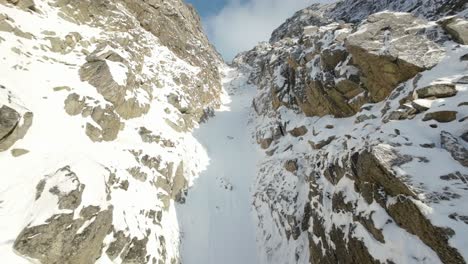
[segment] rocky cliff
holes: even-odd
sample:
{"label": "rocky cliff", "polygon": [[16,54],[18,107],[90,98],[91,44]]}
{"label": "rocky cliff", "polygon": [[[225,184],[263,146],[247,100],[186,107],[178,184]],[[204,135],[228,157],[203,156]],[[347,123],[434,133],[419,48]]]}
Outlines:
{"label": "rocky cliff", "polygon": [[466,1],[370,1],[347,0],[329,5],[314,5],[298,12],[273,32],[269,43],[261,43],[253,49],[238,55],[233,64],[250,76],[249,81],[259,89],[253,101],[256,141],[266,154],[259,168],[253,203],[257,218],[257,238],[260,244],[261,263],[466,263],[468,259],[467,243],[468,231],[467,181],[468,177],[468,48],[466,40],[468,26]]}
{"label": "rocky cliff", "polygon": [[92,0],[77,1],[63,0],[40,1],[24,0],[0,0],[0,7],[0,152],[1,175],[0,180],[0,254],[3,263],[135,263],[179,263],[179,231],[174,204],[184,202],[186,190],[208,159],[200,144],[187,132],[211,115],[213,109],[220,105],[221,84],[218,68],[223,62],[202,31],[201,23],[194,9],[180,0],[120,0],[116,1]]}
{"label": "rocky cliff", "polygon": [[[152,263],[181,263],[181,240],[192,252],[200,248],[220,252],[194,252],[201,259],[228,258],[232,264],[238,259],[257,259],[261,263],[468,263],[468,20],[466,0],[385,1],[345,0],[326,5],[314,5],[299,11],[273,32],[271,39],[237,56],[223,81],[219,70],[225,64],[205,36],[196,11],[181,0],[48,0],[0,0],[0,254],[2,263]],[[252,173],[257,154],[249,147],[247,125],[248,105],[253,87],[257,90],[251,106],[250,126],[261,153],[252,199],[258,250],[230,251],[223,242],[238,250],[255,243],[254,238],[241,245],[244,230],[236,227],[250,223],[247,199],[248,188],[244,181]],[[226,97],[222,85],[238,101],[232,115],[218,115],[221,119],[206,128],[208,144],[202,145],[191,131],[212,116]],[[202,187],[191,197],[188,188],[212,164]],[[183,223],[199,235],[184,239]],[[207,156],[210,145],[219,154],[218,159]],[[221,219],[223,223],[199,223],[200,219]],[[226,166],[233,157],[241,160]],[[226,234],[236,233],[235,239]]]}

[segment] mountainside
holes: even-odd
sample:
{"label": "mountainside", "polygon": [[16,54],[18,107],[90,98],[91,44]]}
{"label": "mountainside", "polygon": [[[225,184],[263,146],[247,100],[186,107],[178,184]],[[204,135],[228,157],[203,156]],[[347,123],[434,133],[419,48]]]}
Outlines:
{"label": "mountainside", "polygon": [[468,26],[466,1],[346,1],[328,5],[314,5],[298,12],[273,32],[269,43],[261,43],[253,49],[238,55],[232,63],[249,76],[249,82],[259,88],[253,101],[256,139],[266,156],[260,164],[254,189],[254,210],[257,217],[257,237],[260,249],[261,263],[466,263],[468,259],[467,241],[468,233],[468,108]]}
{"label": "mountainside", "polygon": [[218,68],[224,64],[204,34],[196,11],[179,0],[66,1],[2,0],[0,4],[0,73],[0,166],[2,170],[0,181],[0,255],[3,263],[30,263],[28,259],[48,263],[178,263],[180,238],[174,202],[184,202],[186,190],[208,161],[207,154],[195,138],[188,132],[220,106],[221,84]]}
{"label": "mountainside", "polygon": [[89,263],[162,264],[364,263],[468,263],[468,241],[468,7],[465,0],[366,1],[345,0],[325,5],[316,4],[299,11],[273,32],[270,40],[238,55],[228,68],[205,35],[196,11],[181,0],[0,0],[0,255],[2,263],[85,264]]}

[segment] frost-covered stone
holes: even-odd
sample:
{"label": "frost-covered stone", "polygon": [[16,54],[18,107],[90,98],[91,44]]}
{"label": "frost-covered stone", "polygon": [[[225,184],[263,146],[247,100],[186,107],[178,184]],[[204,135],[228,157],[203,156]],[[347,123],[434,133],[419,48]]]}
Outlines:
{"label": "frost-covered stone", "polygon": [[[429,36],[427,32],[435,30],[428,28],[426,22],[409,14],[399,14],[384,12],[369,16],[366,23],[360,27],[358,31],[349,36],[346,41],[348,51],[352,54],[354,63],[356,63],[363,72],[371,98],[375,101],[380,101],[387,97],[394,88],[400,83],[414,77],[417,73],[434,66],[444,57],[444,49]],[[411,28],[420,28],[422,32],[411,32]]]}
{"label": "frost-covered stone", "polygon": [[455,18],[450,18],[441,22],[443,26],[450,35],[458,42],[465,45],[468,45],[468,20],[460,18],[454,17]]}
{"label": "frost-covered stone", "polygon": [[455,96],[457,93],[456,86],[453,84],[436,84],[421,88],[417,90],[416,91],[417,98],[425,98],[432,97],[441,98]]}

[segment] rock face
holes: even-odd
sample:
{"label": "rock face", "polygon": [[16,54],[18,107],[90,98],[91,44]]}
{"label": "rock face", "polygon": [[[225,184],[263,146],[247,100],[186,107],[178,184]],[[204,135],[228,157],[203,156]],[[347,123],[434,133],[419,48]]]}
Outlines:
{"label": "rock face", "polygon": [[[437,30],[428,28],[424,29],[425,21],[416,18],[410,14],[379,13],[367,17],[367,23],[363,27],[355,33],[349,36],[346,40],[346,46],[352,56],[353,62],[360,68],[365,79],[364,84],[369,92],[370,97],[373,102],[378,102],[386,98],[398,84],[413,77],[419,72],[431,68],[440,62],[445,53],[442,47],[430,39],[428,35],[437,34]],[[411,34],[407,28],[418,28],[419,32]]]}
{"label": "rock face", "polygon": [[466,14],[465,3],[460,1],[370,1],[345,0],[332,5],[314,5],[298,12],[273,32],[269,43],[262,43],[251,50],[238,55],[233,61],[236,66],[250,76],[249,82],[257,85],[258,89],[253,104],[256,116],[254,135],[267,156],[261,163],[254,188],[254,206],[258,225],[257,238],[261,246],[260,258],[273,263],[468,263],[468,253],[463,243],[456,238],[468,235],[465,223],[459,215],[468,216],[468,208],[464,203],[467,197],[466,142],[466,85],[460,78],[466,70],[466,61],[461,59],[468,50],[443,21],[461,21]]}
{"label": "rock face", "polygon": [[468,44],[468,20],[456,17],[452,18],[450,18],[444,21],[442,21],[442,25],[447,31],[454,39],[455,40],[460,43],[466,45]]}
{"label": "rock face", "polygon": [[1,102],[6,102],[0,108],[0,152],[8,149],[15,144],[15,142],[23,138],[32,124],[33,114],[25,108],[19,104],[18,99],[14,97],[13,93],[6,88],[0,85],[0,96]]}
{"label": "rock face", "polygon": [[180,239],[175,204],[184,202],[188,189],[208,156],[190,132],[198,123],[207,119],[220,104],[221,84],[218,68],[225,65],[204,34],[199,17],[192,7],[179,0],[68,1],[0,0],[0,51],[2,55],[0,93],[0,143],[2,175],[0,185],[4,187],[0,200],[0,222],[7,224],[0,226],[0,255],[5,263],[22,263],[26,261],[48,263],[180,263],[179,254]]}

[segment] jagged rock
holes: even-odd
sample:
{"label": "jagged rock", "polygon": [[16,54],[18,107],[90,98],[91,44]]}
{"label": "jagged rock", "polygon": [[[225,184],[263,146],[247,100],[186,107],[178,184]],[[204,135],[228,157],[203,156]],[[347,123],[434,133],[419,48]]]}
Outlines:
{"label": "jagged rock", "polygon": [[457,112],[455,111],[438,111],[436,112],[431,112],[424,115],[423,121],[427,121],[434,120],[441,123],[447,123],[456,120]]}
{"label": "jagged rock", "polygon": [[[96,88],[99,93],[108,101],[113,104],[116,112],[122,117],[127,119],[141,116],[143,114],[147,113],[150,107],[146,104],[141,104],[135,103],[135,99],[127,99],[126,96],[131,89],[128,85],[132,85],[131,81],[129,81],[130,75],[126,61],[118,54],[112,51],[105,52],[105,47],[97,49],[87,57],[87,63],[83,65],[80,71],[80,76],[83,81],[87,81]],[[114,76],[110,67],[121,68],[122,75],[125,71],[126,72],[125,76]]]}
{"label": "jagged rock", "polygon": [[377,102],[385,99],[398,84],[411,78],[423,70],[431,68],[439,62],[444,55],[444,51],[442,47],[424,34],[411,34],[406,28],[415,27],[422,28],[424,33],[425,21],[415,17],[410,14],[398,14],[385,12],[369,16],[366,23],[355,33],[349,36],[346,40],[346,46],[348,51],[352,54],[354,63],[356,63],[362,71],[366,79],[366,86],[370,93],[371,98]]}
{"label": "jagged rock", "polygon": [[441,146],[450,153],[452,157],[463,165],[463,166],[468,167],[468,149],[467,149],[461,144],[459,142],[457,138],[448,132],[442,130],[441,135]]}
{"label": "jagged rock", "polygon": [[50,197],[43,197],[52,195],[57,197],[58,201],[57,207],[61,210],[65,209],[72,212],[52,215],[46,220],[44,224],[36,225],[29,224],[18,236],[14,244],[14,249],[21,254],[40,261],[43,263],[90,263],[99,258],[104,238],[110,230],[112,222],[112,207],[106,208],[100,208],[96,206],[92,206],[82,207],[75,218],[73,211],[77,210],[81,204],[82,196],[85,186],[79,182],[79,178],[71,169],[68,165],[47,176],[39,182],[36,188],[36,200],[45,199],[47,202]]}
{"label": "jagged rock", "polygon": [[459,17],[453,17],[448,19],[441,21],[441,23],[443,27],[453,38],[453,39],[461,44],[467,45],[468,43],[468,21]]}
{"label": "jagged rock", "polygon": [[442,98],[455,96],[457,93],[456,86],[453,84],[448,83],[446,84],[436,84],[424,87],[420,89],[416,90],[416,98],[414,99],[423,98],[427,98],[431,97]]}
{"label": "jagged rock", "polygon": [[[92,263],[99,258],[104,239],[111,227],[112,219],[112,208],[101,211],[98,207],[89,206],[84,208],[80,211],[80,218],[74,220],[73,213],[65,214],[55,215],[48,219],[46,224],[35,226],[29,226],[20,233],[14,244],[14,249],[21,254],[45,263],[57,264],[62,263],[78,264],[87,263]],[[86,221],[91,221],[89,225],[85,226]],[[80,229],[84,226],[84,230]]]}

